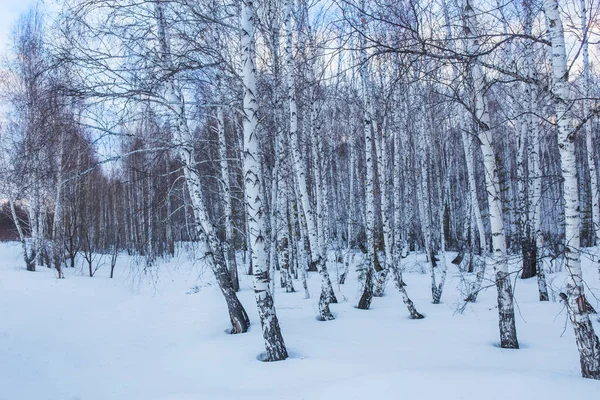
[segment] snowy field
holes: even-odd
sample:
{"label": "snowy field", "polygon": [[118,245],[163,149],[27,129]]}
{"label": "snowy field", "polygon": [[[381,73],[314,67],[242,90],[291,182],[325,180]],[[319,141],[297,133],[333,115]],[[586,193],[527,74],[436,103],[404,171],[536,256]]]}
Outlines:
{"label": "snowy field", "polygon": [[[86,277],[83,269],[68,270],[66,279],[58,281],[54,272],[43,267],[38,273],[25,272],[17,244],[0,244],[0,400],[93,400],[292,399],[444,399],[595,399],[600,395],[600,382],[580,378],[579,360],[572,329],[561,302],[539,303],[535,279],[516,281],[516,313],[520,350],[499,349],[495,287],[489,288],[479,296],[479,300],[460,313],[459,275],[455,269],[450,270],[441,305],[432,305],[428,275],[419,273],[424,257],[412,255],[405,261],[407,288],[419,311],[426,315],[425,320],[411,321],[396,289],[390,283],[383,298],[374,298],[371,311],[356,310],[357,284],[354,270],[345,285],[336,288],[340,302],[331,306],[338,319],[330,322],[316,321],[319,277],[311,273],[309,282],[312,298],[306,301],[301,291],[287,295],[278,286],[275,298],[280,323],[291,358],[283,362],[263,363],[256,358],[264,349],[249,276],[242,275],[240,297],[253,323],[249,334],[226,335],[229,322],[225,304],[208,270],[191,262],[185,254],[144,274],[131,260],[121,256],[115,279],[108,279],[109,265],[100,268],[94,278]],[[586,260],[584,272],[589,287],[598,296],[600,292],[596,268]],[[562,284],[562,273],[548,276],[555,290]],[[599,302],[587,293],[594,307]]]}

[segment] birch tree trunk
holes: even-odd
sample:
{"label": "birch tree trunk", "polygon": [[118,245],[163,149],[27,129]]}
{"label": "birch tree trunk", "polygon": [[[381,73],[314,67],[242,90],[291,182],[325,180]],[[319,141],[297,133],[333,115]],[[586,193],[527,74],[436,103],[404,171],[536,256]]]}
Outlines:
{"label": "birch tree trunk", "polygon": [[306,250],[306,231],[304,215],[300,212],[302,207],[300,203],[298,191],[299,191],[298,185],[294,182],[292,182],[292,188],[294,189],[292,192],[296,211],[293,213],[292,230],[295,231],[296,224],[298,224],[299,237],[294,237],[294,242],[296,245],[297,252],[296,250],[298,268],[300,271],[300,275],[305,295],[305,299],[310,299],[310,293],[308,289],[307,278],[308,273],[307,269],[308,261],[308,256]]}
{"label": "birch tree trunk", "polygon": [[369,309],[374,294],[373,285],[373,280],[375,256],[375,211],[374,182],[374,170],[375,168],[373,156],[374,141],[373,118],[373,113],[366,44],[366,22],[363,16],[361,27],[363,31],[360,38],[360,75],[362,87],[363,125],[363,134],[365,146],[365,166],[366,170],[365,185],[365,231],[366,235],[365,272],[364,289],[358,304],[358,309]]}
{"label": "birch tree trunk", "polygon": [[577,180],[575,144],[575,133],[572,129],[573,125],[573,120],[570,109],[572,104],[568,76],[567,60],[563,27],[559,11],[559,5],[557,0],[544,0],[543,4],[547,19],[548,34],[551,42],[552,87],[558,132],[558,140],[563,181],[563,195],[565,218],[565,266],[567,273],[567,293],[562,295],[567,305],[568,313],[574,328],[577,345],[579,350],[582,376],[586,378],[600,379],[600,342],[597,337],[587,311],[581,265],[580,232],[581,224],[579,206],[579,194]]}
{"label": "birch tree trunk", "polygon": [[63,197],[62,193],[63,185],[63,167],[64,145],[64,133],[61,129],[59,140],[59,151],[57,157],[57,180],[55,198],[55,203],[52,230],[52,254],[54,266],[57,271],[58,279],[64,278],[62,267],[64,259],[64,235],[63,212]]}
{"label": "birch tree trunk", "polygon": [[[449,191],[449,185],[446,167],[442,164],[444,163],[443,154],[439,154],[440,159],[438,172],[438,197],[439,201],[438,216],[440,240],[439,260],[440,270],[439,283],[435,287],[435,280],[432,285],[432,295],[434,304],[438,304],[440,303],[447,274],[446,240],[446,233],[444,220],[447,203],[447,198]],[[445,148],[441,151],[445,153]]]}
{"label": "birch tree trunk", "polygon": [[333,290],[325,262],[319,254],[319,246],[317,233],[316,220],[312,206],[308,197],[308,189],[306,171],[303,164],[298,135],[298,121],[295,88],[294,65],[292,50],[292,9],[291,0],[286,0],[286,48],[285,46],[288,84],[288,94],[290,122],[290,142],[292,153],[294,174],[296,178],[298,189],[297,193],[299,202],[302,208],[307,225],[308,237],[312,256],[316,258],[317,266],[321,281],[321,293],[319,303],[320,320],[333,320],[334,317],[329,308],[330,302],[337,302]]}
{"label": "birch tree trunk", "polygon": [[475,220],[476,229],[478,240],[475,239],[474,234],[472,237],[473,242],[477,243],[477,253],[473,257],[474,271],[476,271],[476,277],[465,300],[469,302],[475,302],[481,288],[485,274],[486,265],[485,256],[488,248],[483,219],[477,194],[477,187],[474,168],[473,152],[472,148],[473,142],[466,130],[465,116],[463,111],[460,116],[461,141],[465,155],[467,171],[470,208]]}
{"label": "birch tree trunk", "polygon": [[[290,254],[289,223],[288,222],[289,209],[288,200],[288,184],[283,171],[280,177],[278,201],[278,224],[277,249],[278,262],[280,267],[283,283],[287,293],[295,292],[291,271]],[[280,159],[282,162],[284,159]]]}
{"label": "birch tree trunk", "polygon": [[[531,192],[530,198],[531,216],[533,235],[535,241],[536,253],[535,265],[537,278],[539,297],[540,301],[548,301],[549,299],[542,258],[536,255],[543,249],[543,237],[541,229],[541,206],[542,174],[540,164],[540,140],[538,124],[536,115],[538,114],[538,106],[536,89],[534,85],[526,82],[524,91],[526,96],[525,100],[528,105],[528,110],[527,124],[530,134],[528,146],[529,166],[529,181]],[[535,69],[533,54],[533,42],[529,39],[525,44],[525,52],[527,75],[528,79],[534,79]],[[525,8],[525,31],[526,35],[532,35],[533,14],[531,1],[528,1],[524,4]]]}
{"label": "birch tree trunk", "polygon": [[247,332],[250,322],[246,312],[236,295],[226,263],[223,245],[218,237],[215,226],[210,220],[202,192],[200,175],[198,171],[195,157],[191,132],[189,128],[182,96],[176,85],[174,78],[170,73],[175,70],[173,65],[167,28],[163,5],[163,0],[157,0],[155,4],[155,13],[162,66],[169,74],[165,81],[166,97],[174,120],[173,131],[173,144],[182,162],[185,182],[191,199],[197,233],[199,237],[201,247],[205,255],[205,261],[214,273],[222,293],[226,301],[232,325],[232,333]]}
{"label": "birch tree trunk", "polygon": [[278,246],[284,244],[278,238],[282,230],[279,223],[283,221],[280,215],[281,214],[279,197],[282,176],[281,169],[282,160],[280,156],[281,152],[282,142],[281,138],[282,132],[280,128],[281,124],[280,79],[280,59],[279,55],[280,39],[280,31],[278,15],[279,13],[278,5],[274,2],[268,1],[267,12],[269,19],[269,46],[272,63],[273,85],[272,89],[273,93],[273,110],[272,110],[274,125],[276,128],[274,142],[274,167],[271,176],[270,229],[270,235],[268,240],[270,277],[271,281],[270,289],[273,296],[275,292],[275,271],[279,266],[282,286],[286,286],[284,282],[286,276],[279,263],[282,257],[278,257]]}
{"label": "birch tree trunk", "polygon": [[[278,197],[280,181],[280,168],[279,149],[280,145],[278,137],[280,133],[276,133],[277,137],[275,138],[274,149],[275,157],[274,167],[272,173],[271,185],[270,222],[270,229],[271,231],[266,244],[268,251],[268,256],[269,278],[271,282],[270,288],[272,297],[274,294],[276,285],[275,283],[276,265],[278,264],[277,251],[277,243],[279,232],[279,206]],[[275,125],[278,126],[277,117],[275,117],[276,121]],[[265,181],[265,189],[269,183]],[[278,113],[276,109],[274,113]]]}
{"label": "birch tree trunk", "polygon": [[[536,271],[535,267],[537,254],[536,249],[536,243],[534,237],[532,215],[532,200],[530,194],[530,179],[531,171],[525,171],[525,161],[528,154],[527,150],[531,141],[528,137],[530,133],[529,114],[525,112],[522,117],[518,118],[517,137],[517,169],[518,215],[519,221],[522,261],[521,279],[527,279],[533,277]],[[520,95],[521,99],[521,104],[528,104],[529,99],[525,99],[525,91],[521,91]],[[519,90],[516,84],[514,89]]]}
{"label": "birch tree trunk", "polygon": [[217,108],[217,129],[219,148],[222,190],[223,192],[222,196],[223,202],[225,221],[225,250],[227,254],[227,264],[230,274],[233,288],[236,292],[239,291],[239,280],[235,253],[235,249],[233,245],[233,222],[232,218],[233,212],[229,168],[229,161],[227,153],[227,146],[225,132],[223,106],[224,99],[221,92],[220,79],[219,80],[219,102],[221,103]]}
{"label": "birch tree trunk", "polygon": [[276,221],[277,231],[274,240],[276,240],[277,246],[276,251],[283,285],[288,293],[295,292],[291,271],[290,254],[290,226],[288,218],[290,214],[289,207],[289,184],[288,180],[289,172],[288,163],[286,158],[288,153],[285,146],[286,140],[284,140],[285,130],[278,131],[276,142],[276,147],[278,152],[275,157],[279,160],[278,171],[278,192],[276,197],[277,205],[277,223]]}
{"label": "birch tree trunk", "polygon": [[[475,114],[477,130],[484,162],[485,174],[485,182],[488,195],[488,202],[492,235],[493,255],[494,268],[496,273],[495,279],[498,292],[498,302],[500,337],[500,344],[502,348],[519,348],[516,332],[512,288],[509,274],[505,234],[500,195],[498,174],[490,124],[489,108],[485,92],[485,77],[481,66],[476,63],[472,67],[472,76],[475,94]],[[471,54],[478,54],[479,47],[474,9],[468,0],[464,6],[465,32],[467,37],[468,49]]]}
{"label": "birch tree trunk", "polygon": [[389,266],[393,261],[393,228],[390,217],[391,199],[388,190],[393,187],[392,177],[388,170],[388,160],[387,123],[387,117],[382,124],[382,129],[380,149],[380,160],[378,169],[381,195],[381,217],[384,240],[384,244],[385,262],[382,270],[377,275],[377,279],[374,294],[375,297],[382,297],[384,292],[388,273],[390,269]]}
{"label": "birch tree trunk", "polygon": [[35,272],[35,266],[43,266],[42,249],[42,233],[39,216],[40,212],[39,186],[37,178],[33,178],[37,181],[33,185],[33,187],[28,208],[29,216],[29,225],[31,237],[34,261],[33,264],[33,269],[27,269]]}
{"label": "birch tree trunk", "polygon": [[[467,121],[466,111],[464,108],[456,109],[458,126],[461,136],[461,141],[466,163],[468,190],[469,195],[468,199],[470,212],[469,224],[472,228],[470,253],[472,257],[469,261],[469,266],[474,266],[473,271],[476,271],[475,281],[471,283],[465,301],[470,302],[475,302],[481,287],[485,273],[486,266],[484,256],[487,251],[488,245],[487,245],[484,225],[477,193],[477,187],[474,169],[472,142],[468,129],[469,125]],[[451,48],[455,47],[452,31],[447,2],[443,2],[443,11],[447,32]],[[452,69],[453,79],[457,80],[459,75],[459,71],[457,66],[453,64]],[[477,254],[472,254],[476,242]],[[475,227],[473,227],[472,220],[473,216],[475,220]],[[476,226],[477,240],[474,236]]]}
{"label": "birch tree trunk", "polygon": [[[394,161],[393,169],[394,173],[393,185],[394,195],[394,205],[395,209],[394,213],[395,227],[393,241],[389,245],[394,247],[390,257],[386,254],[386,266],[390,271],[394,280],[394,284],[400,293],[403,301],[407,308],[411,319],[422,319],[425,317],[418,312],[406,290],[402,275],[401,261],[403,256],[403,252],[407,246],[403,242],[402,231],[406,228],[406,224],[402,222],[403,218],[401,207],[403,203],[402,198],[402,194],[400,185],[403,160],[401,150],[401,138],[402,134],[398,128],[396,128],[393,135],[394,143],[394,154],[391,156]],[[404,112],[403,118],[407,118],[407,107],[403,107]],[[390,251],[386,247],[386,252]],[[406,241],[406,235],[403,240]],[[403,102],[404,106],[407,103]]]}
{"label": "birch tree trunk", "polygon": [[26,266],[27,271],[35,272],[35,252],[32,246],[28,247],[26,238],[23,230],[22,225],[17,213],[15,201],[11,193],[9,191],[8,196],[10,209],[12,218],[18,233],[19,238],[22,248],[23,252],[23,256]]}
{"label": "birch tree trunk", "polygon": [[423,235],[425,248],[425,254],[429,261],[431,282],[431,291],[434,304],[440,303],[437,297],[436,269],[438,260],[433,249],[431,221],[431,210],[430,201],[431,193],[429,185],[429,170],[428,151],[430,147],[430,136],[428,132],[427,127],[423,119],[426,118],[427,113],[424,106],[421,107],[421,117],[417,123],[418,130],[417,145],[417,185],[416,192],[420,223]]}
{"label": "birch tree trunk", "polygon": [[353,138],[349,136],[348,141],[348,168],[349,172],[348,205],[349,209],[346,230],[347,228],[347,253],[344,262],[344,268],[338,279],[338,284],[345,284],[345,281],[348,275],[352,249],[352,246],[354,242],[354,229],[355,219],[354,221],[356,200],[355,191],[355,152]]}
{"label": "birch tree trunk", "polygon": [[[585,131],[586,143],[586,152],[588,165],[590,176],[590,184],[592,203],[592,217],[595,240],[595,245],[600,245],[600,188],[598,184],[597,168],[594,155],[593,140],[593,124],[587,123],[581,128]],[[581,21],[582,35],[584,84],[585,88],[584,95],[586,98],[583,103],[584,111],[588,112],[591,103],[588,99],[590,96],[590,90],[592,83],[590,75],[589,50],[589,36],[587,18],[587,11],[586,0],[581,0]],[[600,271],[600,259],[598,266]]]}
{"label": "birch tree trunk", "polygon": [[243,168],[244,172],[245,200],[247,207],[250,239],[252,248],[254,291],[261,323],[266,352],[265,361],[276,361],[286,359],[288,356],[279,325],[272,296],[269,286],[269,272],[267,268],[267,260],[268,254],[266,246],[266,216],[261,197],[261,184],[264,184],[260,166],[260,159],[257,127],[258,123],[256,91],[254,4],[252,0],[244,0],[242,5],[241,24],[243,58],[242,63],[242,75],[244,87],[244,98],[243,102],[244,116],[243,122],[244,142],[244,159]]}

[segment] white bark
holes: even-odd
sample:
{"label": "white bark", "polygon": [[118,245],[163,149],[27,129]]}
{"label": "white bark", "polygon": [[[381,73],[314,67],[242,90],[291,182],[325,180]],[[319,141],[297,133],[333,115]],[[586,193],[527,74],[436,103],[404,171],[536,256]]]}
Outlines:
{"label": "white bark", "polygon": [[600,343],[595,333],[586,309],[586,303],[581,265],[579,193],[578,189],[575,146],[575,134],[572,130],[573,120],[570,110],[572,101],[568,79],[568,73],[563,26],[559,11],[559,5],[557,0],[543,0],[547,21],[548,33],[552,46],[551,54],[552,74],[552,89],[554,100],[558,133],[558,140],[563,181],[563,195],[565,218],[565,265],[567,273],[567,287],[566,300],[569,316],[573,324],[580,357],[582,376],[588,378],[600,379]]}
{"label": "white bark", "polygon": [[239,290],[239,284],[237,266],[235,255],[235,250],[233,247],[233,205],[231,191],[229,165],[229,161],[227,153],[227,146],[225,133],[223,105],[224,100],[219,81],[218,85],[219,99],[220,103],[216,110],[217,118],[217,131],[219,148],[221,180],[222,196],[225,220],[225,250],[227,254],[227,266],[229,270],[233,287],[236,292]]}
{"label": "white bark", "polygon": [[282,158],[280,157],[281,153],[282,143],[281,117],[280,88],[280,61],[279,52],[280,42],[279,11],[277,6],[274,2],[268,1],[268,13],[270,21],[269,44],[272,66],[271,68],[273,76],[273,108],[272,112],[276,133],[274,143],[274,167],[271,176],[270,226],[271,233],[268,240],[269,256],[269,274],[271,281],[270,287],[272,296],[274,296],[276,284],[275,281],[276,267],[279,266],[282,285],[286,278],[286,274],[279,262],[283,258],[278,256],[277,247],[283,243],[279,238],[280,233],[283,231],[279,223],[283,222],[281,215],[279,196],[282,177],[281,170]]}
{"label": "white bark", "polygon": [[[593,227],[596,243],[596,245],[600,245],[600,188],[598,184],[597,168],[594,155],[596,154],[593,147],[593,124],[587,122],[581,129],[585,131],[586,143],[586,152],[588,165],[590,176],[590,185],[592,201],[592,215]],[[583,103],[584,112],[588,112],[590,108],[591,102],[587,100],[590,96],[590,88],[592,84],[590,75],[589,54],[589,36],[587,18],[587,11],[586,0],[581,0],[581,26],[583,38],[583,43],[582,43],[584,83],[585,89],[583,94],[587,99]],[[600,263],[599,265],[599,274],[600,272]]]}
{"label": "white bark", "polygon": [[[458,115],[458,127],[461,134],[461,142],[465,156],[467,173],[469,200],[471,215],[474,216],[476,229],[478,239],[477,254],[474,260],[470,260],[477,268],[475,281],[471,283],[467,296],[466,301],[475,302],[482,285],[486,266],[484,256],[488,248],[483,220],[480,206],[477,194],[477,187],[473,157],[474,151],[472,148],[473,143],[467,129],[469,125],[465,108],[461,108],[456,111]],[[450,41],[450,46],[455,47],[452,33],[448,7],[444,0],[443,9],[448,38]],[[452,71],[453,79],[457,81],[459,74],[458,66],[453,64]],[[472,242],[477,242],[474,233],[471,237]]]}
{"label": "white bark", "polygon": [[[498,304],[501,347],[506,348],[518,348],[514,312],[512,287],[509,275],[505,234],[502,213],[497,166],[493,147],[488,104],[485,93],[486,87],[485,77],[481,66],[475,62],[472,68],[472,76],[475,95],[475,116],[481,150],[483,155],[490,221],[492,236],[494,268],[496,272],[496,283],[498,290]],[[464,10],[465,24],[465,32],[467,36],[468,50],[471,54],[477,54],[479,50],[478,35],[474,10],[469,1],[467,0]]]}
{"label": "white bark", "polygon": [[[403,220],[403,207],[401,182],[402,168],[402,157],[401,136],[400,127],[396,126],[393,132],[394,147],[393,160],[393,203],[394,207],[393,224],[394,228],[393,249],[394,265],[399,266],[401,261],[403,244],[402,246]],[[406,114],[405,102],[402,102],[404,114],[405,116]]]}
{"label": "white bark", "polygon": [[258,123],[256,91],[254,5],[252,0],[244,0],[242,6],[241,25],[243,58],[242,63],[242,75],[244,87],[243,111],[244,157],[243,169],[244,173],[245,198],[248,214],[248,228],[252,249],[254,291],[262,328],[266,351],[266,361],[274,361],[286,359],[288,355],[281,333],[274,305],[269,286],[269,272],[267,268],[267,260],[268,254],[266,246],[266,215],[264,211],[261,197],[261,185],[264,185],[260,164],[259,143],[257,135],[257,127]]}
{"label": "white bark", "polygon": [[[268,241],[268,254],[269,278],[271,282],[270,288],[272,297],[273,295],[274,297],[276,284],[275,285],[276,264],[278,263],[277,254],[277,245],[279,230],[279,206],[278,197],[280,182],[280,162],[279,155],[281,143],[279,141],[279,134],[277,134],[274,145],[275,161],[272,173],[271,188],[270,226],[271,234]],[[275,125],[278,126],[277,122]]]}
{"label": "white bark", "polygon": [[[165,81],[165,95],[169,108],[174,119],[173,132],[173,144],[182,162],[184,177],[191,201],[196,227],[205,256],[205,261],[214,273],[227,303],[232,325],[232,333],[239,333],[246,332],[249,326],[249,318],[234,292],[226,264],[223,246],[217,235],[216,229],[209,217],[207,208],[202,193],[200,176],[196,166],[196,162],[193,145],[193,138],[188,123],[182,95],[173,77],[170,75]],[[157,0],[155,4],[155,13],[162,66],[167,71],[174,71],[166,22],[162,0]]]}
{"label": "white bark", "polygon": [[[536,271],[539,296],[540,301],[548,301],[549,299],[544,270],[543,263],[539,254],[543,248],[543,237],[541,229],[541,207],[542,173],[540,165],[540,155],[541,147],[538,123],[536,115],[538,111],[537,95],[535,86],[530,83],[525,83],[525,101],[528,106],[528,110],[527,124],[530,134],[528,146],[529,166],[530,204],[531,210],[531,221],[535,243],[537,250]],[[533,41],[526,41],[525,58],[528,78],[533,80],[535,73],[535,68],[533,56]],[[533,21],[532,4],[525,3],[526,10],[525,33],[531,35]]]}
{"label": "white bark", "polygon": [[27,240],[23,231],[20,219],[19,219],[16,208],[15,201],[12,195],[9,190],[8,196],[9,200],[9,204],[12,218],[18,233],[20,242],[22,247],[24,260],[28,271],[35,271],[35,254],[34,250],[32,246],[28,247],[27,244]]}
{"label": "white bark", "polygon": [[374,271],[375,255],[375,208],[374,185],[374,177],[375,161],[373,157],[374,139],[375,133],[373,127],[373,110],[367,53],[366,46],[366,22],[363,16],[362,25],[362,33],[360,37],[360,76],[362,88],[363,124],[363,134],[365,146],[365,167],[366,171],[365,184],[365,230],[366,234],[365,275],[364,290],[358,305],[359,309],[369,309],[373,295],[373,285],[372,280]]}
{"label": "white bark", "polygon": [[426,116],[426,111],[424,105],[421,109],[421,117],[417,123],[417,153],[416,157],[418,165],[416,172],[417,185],[416,189],[418,212],[419,210],[419,220],[423,235],[426,255],[429,260],[432,294],[435,292],[436,285],[435,268],[435,255],[432,249],[432,237],[430,207],[430,200],[431,192],[429,188],[429,163],[428,159],[429,137],[426,125],[423,120]]}
{"label": "white bark", "polygon": [[292,152],[293,166],[294,173],[298,187],[297,193],[299,202],[302,207],[307,226],[308,236],[311,254],[317,264],[318,271],[321,278],[321,294],[319,302],[320,319],[324,320],[331,320],[335,318],[329,309],[329,303],[334,302],[333,290],[327,269],[325,264],[325,260],[320,257],[315,213],[308,197],[308,188],[307,179],[299,143],[298,130],[298,121],[295,88],[295,77],[294,64],[292,50],[292,10],[291,0],[286,0],[286,45],[285,49],[286,55],[288,94],[290,125],[290,134],[289,139]]}
{"label": "white bark", "polygon": [[392,221],[390,217],[391,201],[391,197],[388,190],[393,187],[393,181],[391,173],[388,170],[388,160],[389,156],[388,143],[387,116],[382,125],[382,129],[380,149],[380,157],[378,171],[380,185],[381,199],[381,209],[382,227],[384,239],[384,244],[385,262],[383,266],[383,270],[378,273],[376,285],[374,293],[375,297],[382,297],[385,288],[388,273],[394,260],[393,252],[394,250],[394,238]]}
{"label": "white bark", "polygon": [[[438,174],[438,178],[439,186],[438,190],[439,202],[438,216],[439,222],[440,246],[439,255],[440,253],[439,265],[440,273],[438,286],[432,286],[433,303],[436,304],[440,303],[447,274],[446,240],[446,236],[444,220],[447,201],[447,197],[450,191],[449,190],[448,174],[443,164],[443,160],[440,160]],[[442,149],[443,152],[446,149]]]}
{"label": "white bark", "polygon": [[29,225],[32,244],[33,244],[34,264],[38,266],[43,266],[42,251],[43,236],[41,223],[40,194],[39,184],[37,181],[33,186],[33,193],[31,193],[28,206],[29,220]]}
{"label": "white bark", "polygon": [[299,191],[298,185],[292,182],[292,188],[294,189],[292,193],[296,207],[297,213],[292,213],[293,218],[292,223],[293,230],[298,223],[300,236],[293,239],[297,249],[297,262],[306,300],[310,298],[310,294],[307,283],[307,274],[308,256],[305,249],[306,241],[306,235],[305,233],[306,229],[304,216],[301,212],[301,204],[300,204],[298,191]]}

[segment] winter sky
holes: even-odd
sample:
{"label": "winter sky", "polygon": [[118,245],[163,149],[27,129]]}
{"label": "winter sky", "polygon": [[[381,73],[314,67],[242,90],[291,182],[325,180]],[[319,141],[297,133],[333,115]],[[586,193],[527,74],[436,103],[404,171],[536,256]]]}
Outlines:
{"label": "winter sky", "polygon": [[32,4],[32,0],[0,0],[0,51],[2,52],[6,50],[9,43],[13,27],[18,17],[22,12],[26,11],[30,4]]}

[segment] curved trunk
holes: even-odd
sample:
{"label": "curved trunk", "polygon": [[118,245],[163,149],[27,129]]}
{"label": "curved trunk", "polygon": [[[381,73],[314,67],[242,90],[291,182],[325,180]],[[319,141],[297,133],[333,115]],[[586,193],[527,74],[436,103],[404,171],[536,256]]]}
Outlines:
{"label": "curved trunk", "polygon": [[[173,78],[170,74],[165,83],[166,95],[170,110],[174,118],[173,131],[173,144],[183,164],[184,179],[191,199],[197,233],[201,240],[206,262],[213,272],[226,301],[232,325],[232,333],[239,333],[246,332],[250,324],[249,319],[233,288],[229,271],[227,267],[223,245],[217,235],[216,229],[210,220],[207,209],[202,195],[200,175],[196,168],[196,163],[193,146],[192,136],[188,125],[181,93],[178,90]],[[155,4],[155,9],[158,32],[158,37],[163,67],[167,71],[174,71],[167,32],[162,1],[158,0]]]}

